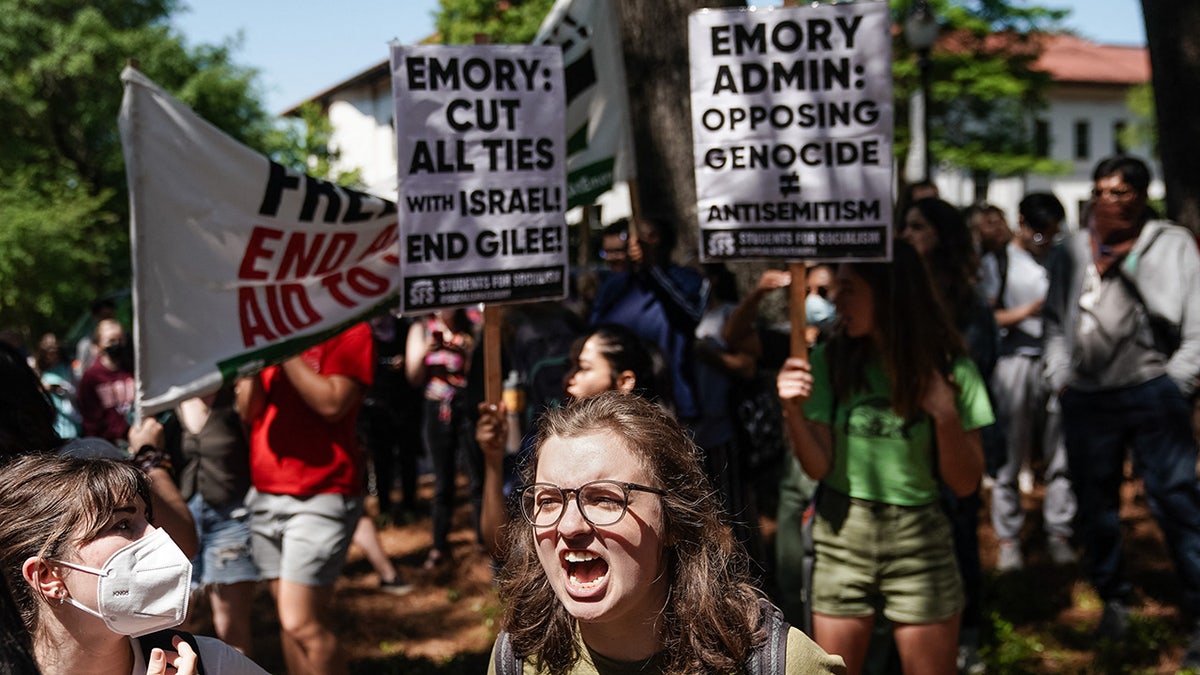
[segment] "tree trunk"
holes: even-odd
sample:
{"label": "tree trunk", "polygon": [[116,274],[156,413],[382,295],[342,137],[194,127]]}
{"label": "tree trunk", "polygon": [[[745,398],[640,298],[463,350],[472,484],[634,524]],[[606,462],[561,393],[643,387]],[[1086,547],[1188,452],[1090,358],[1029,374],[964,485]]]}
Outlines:
{"label": "tree trunk", "polygon": [[1141,0],[1151,61],[1159,140],[1159,150],[1166,189],[1167,217],[1200,234],[1200,165],[1194,157],[1200,145],[1200,121],[1195,114],[1200,105],[1200,3],[1171,0]]}
{"label": "tree trunk", "polygon": [[690,84],[687,30],[687,18],[691,11],[704,7],[745,6],[745,1],[727,0],[623,0],[616,4],[625,58],[637,175],[636,188],[641,213],[662,218],[674,224],[679,235],[675,253],[676,260],[689,261],[698,258],[698,241],[690,105]]}

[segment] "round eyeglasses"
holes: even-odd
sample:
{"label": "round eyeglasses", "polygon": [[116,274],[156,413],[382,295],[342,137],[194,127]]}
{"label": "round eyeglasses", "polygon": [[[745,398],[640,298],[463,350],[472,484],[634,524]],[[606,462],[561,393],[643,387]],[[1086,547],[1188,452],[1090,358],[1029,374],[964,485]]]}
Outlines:
{"label": "round eyeglasses", "polygon": [[577,505],[584,520],[596,527],[610,526],[620,521],[627,511],[631,491],[640,491],[666,496],[666,491],[632,483],[609,480],[599,480],[587,483],[575,489],[564,488],[548,483],[535,483],[517,488],[522,515],[533,527],[551,527],[561,522],[569,496],[574,493]]}

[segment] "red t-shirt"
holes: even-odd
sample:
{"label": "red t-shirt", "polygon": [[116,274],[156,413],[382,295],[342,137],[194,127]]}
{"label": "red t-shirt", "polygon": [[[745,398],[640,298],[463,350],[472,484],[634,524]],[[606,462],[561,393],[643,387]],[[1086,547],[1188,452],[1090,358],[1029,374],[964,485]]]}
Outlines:
{"label": "red t-shirt", "polygon": [[[359,473],[360,462],[356,426],[361,400],[356,402],[352,410],[336,422],[329,423],[308,407],[279,366],[265,368],[261,375],[266,397],[266,407],[262,415],[253,421],[251,432],[251,478],[257,490],[268,493],[306,496],[329,493],[359,495],[363,488]],[[328,341],[304,351],[301,358],[321,376],[340,375],[350,377],[368,388],[372,383],[375,357],[372,336],[368,324],[360,323]]]}

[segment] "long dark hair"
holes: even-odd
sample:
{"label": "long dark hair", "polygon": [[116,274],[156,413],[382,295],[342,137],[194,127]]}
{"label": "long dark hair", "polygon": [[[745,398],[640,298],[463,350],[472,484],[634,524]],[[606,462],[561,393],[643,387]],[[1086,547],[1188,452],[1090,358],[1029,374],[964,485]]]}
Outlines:
{"label": "long dark hair", "polygon": [[980,260],[964,217],[959,209],[941,199],[927,198],[916,201],[913,206],[937,233],[937,244],[925,256],[931,278],[948,308],[955,325],[961,329],[968,323],[973,311],[979,300],[976,286],[978,279]]}
{"label": "long dark hair", "polygon": [[[641,398],[610,391],[547,412],[541,420],[534,457],[522,473],[525,484],[535,481],[540,450],[550,438],[576,438],[603,430],[622,441],[650,472],[652,481],[667,493],[662,499],[667,546],[664,552],[670,588],[659,639],[664,657],[664,674],[738,672],[753,648],[765,639],[757,593],[749,581],[748,560],[722,516],[719,499],[705,476],[701,455],[693,440],[663,408]],[[581,657],[576,622],[557,598],[540,563],[529,524],[518,518],[510,520],[501,534],[510,547],[499,581],[499,591],[505,605],[504,624],[516,652],[554,675],[568,672]]]}
{"label": "long dark hair", "polygon": [[0,574],[0,675],[28,675],[40,672],[34,659],[31,638],[18,610],[15,600],[10,592],[7,575]]}
{"label": "long dark hair", "polygon": [[63,442],[54,429],[57,412],[43,387],[37,374],[29,365],[25,357],[16,349],[0,341],[0,458],[27,452],[47,451],[58,448]]}
{"label": "long dark hair", "polygon": [[898,415],[908,419],[921,409],[921,402],[935,372],[947,375],[951,372],[953,361],[966,353],[962,338],[942,304],[938,300],[922,257],[907,241],[896,240],[891,263],[843,263],[866,283],[873,295],[874,323],[881,338],[877,347],[871,336],[851,337],[840,326],[829,344],[828,351],[834,395],[840,400],[866,387],[866,364],[876,355],[881,359],[890,381],[892,407]]}
{"label": "long dark hair", "polygon": [[659,403],[669,409],[673,409],[673,382],[662,354],[656,345],[641,338],[625,326],[614,324],[601,324],[576,340],[572,347],[570,358],[572,369],[567,375],[568,380],[577,368],[579,355],[588,339],[595,337],[597,350],[608,363],[612,372],[611,388],[616,388],[618,374],[627,370],[633,373],[636,383],[632,393]]}

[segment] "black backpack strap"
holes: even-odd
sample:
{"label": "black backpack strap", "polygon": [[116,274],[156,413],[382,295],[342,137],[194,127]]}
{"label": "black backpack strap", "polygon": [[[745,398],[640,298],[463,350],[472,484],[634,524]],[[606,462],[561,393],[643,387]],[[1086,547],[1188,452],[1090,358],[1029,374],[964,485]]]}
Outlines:
{"label": "black backpack strap", "polygon": [[763,644],[753,650],[747,662],[747,675],[785,675],[787,642],[790,626],[781,611],[765,598],[760,598],[759,603],[762,613],[762,619],[767,631],[767,638]]}
{"label": "black backpack strap", "polygon": [[509,634],[505,631],[501,631],[497,637],[496,647],[494,651],[494,668],[497,675],[520,675],[522,671],[522,659],[514,652]]}
{"label": "black backpack strap", "polygon": [[205,671],[203,665],[197,640],[193,635],[187,632],[173,629],[165,629],[160,631],[153,632],[137,638],[145,662],[149,665],[151,650],[157,647],[169,652],[174,652],[173,637],[178,636],[190,645],[197,656],[196,665],[196,675],[204,675]]}

